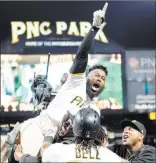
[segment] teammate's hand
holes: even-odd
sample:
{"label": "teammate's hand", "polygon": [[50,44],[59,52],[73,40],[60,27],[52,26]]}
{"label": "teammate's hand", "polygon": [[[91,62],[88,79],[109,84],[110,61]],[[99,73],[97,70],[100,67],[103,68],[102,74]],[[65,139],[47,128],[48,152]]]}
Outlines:
{"label": "teammate's hand", "polygon": [[10,145],[14,144],[17,136],[19,134],[21,125],[19,122],[17,122],[13,129],[10,133],[7,134],[7,137],[6,142]]}
{"label": "teammate's hand", "polygon": [[41,102],[34,110],[34,111],[41,112],[41,111],[46,109],[47,102]]}
{"label": "teammate's hand", "polygon": [[14,153],[14,159],[17,161],[19,161],[23,155],[22,150],[21,144],[20,146],[19,144],[16,148],[16,149]]}
{"label": "teammate's hand", "polygon": [[103,19],[104,21],[106,11],[108,6],[108,3],[106,2],[102,10],[98,10],[94,12],[93,17],[93,26],[98,27],[96,28],[101,28],[101,27],[103,23]]}

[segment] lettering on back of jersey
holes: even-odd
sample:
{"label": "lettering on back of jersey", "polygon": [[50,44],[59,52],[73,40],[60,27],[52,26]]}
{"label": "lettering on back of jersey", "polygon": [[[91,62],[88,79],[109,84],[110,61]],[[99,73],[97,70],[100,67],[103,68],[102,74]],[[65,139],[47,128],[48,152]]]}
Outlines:
{"label": "lettering on back of jersey", "polygon": [[76,96],[70,103],[77,105],[77,106],[82,107],[84,104],[85,103],[82,97],[78,96]]}
{"label": "lettering on back of jersey", "polygon": [[94,159],[99,160],[100,158],[99,159],[99,155],[98,151],[97,151],[93,153],[93,152],[90,148],[89,150],[76,148],[75,151],[75,157],[78,159]]}

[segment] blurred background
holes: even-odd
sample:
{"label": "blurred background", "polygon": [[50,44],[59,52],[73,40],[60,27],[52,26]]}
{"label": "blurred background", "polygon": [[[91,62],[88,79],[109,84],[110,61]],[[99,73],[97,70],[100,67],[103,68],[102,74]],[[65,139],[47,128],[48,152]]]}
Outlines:
{"label": "blurred background", "polygon": [[[0,35],[1,73],[1,93],[0,116],[1,134],[3,139],[8,131],[9,132],[17,121],[22,122],[27,119],[33,117],[33,105],[29,103],[32,96],[30,88],[35,74],[45,75],[48,59],[48,54],[50,54],[50,58],[48,76],[48,81],[52,86],[54,92],[57,92],[63,82],[67,79],[69,70],[76,53],[78,47],[91,26],[93,12],[103,7],[105,1],[57,1],[37,2],[0,2],[0,22],[1,26]],[[124,119],[138,120],[144,124],[147,130],[146,143],[156,146],[156,121],[155,80],[156,64],[155,60],[156,54],[156,16],[155,11],[156,1],[108,1],[109,5],[106,13],[106,17],[104,29],[98,34],[90,51],[88,66],[89,67],[96,63],[102,64],[108,68],[109,73],[106,84],[106,88],[97,99],[97,101],[104,101],[108,104],[108,99],[113,101],[112,105],[109,104],[107,109],[103,108],[101,112],[102,114],[101,120],[102,124],[106,126],[109,132],[109,139],[112,145],[121,144],[121,135],[120,122]]]}

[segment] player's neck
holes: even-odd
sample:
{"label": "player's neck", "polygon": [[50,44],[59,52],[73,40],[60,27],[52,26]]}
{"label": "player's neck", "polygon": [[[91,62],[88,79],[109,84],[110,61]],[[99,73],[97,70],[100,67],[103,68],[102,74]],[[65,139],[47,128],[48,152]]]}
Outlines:
{"label": "player's neck", "polygon": [[86,94],[87,98],[86,96],[86,101],[92,101],[92,97],[91,99],[88,94]]}
{"label": "player's neck", "polygon": [[131,153],[136,153],[137,152],[142,148],[143,144],[142,142],[139,142],[133,146],[129,147],[130,154]]}

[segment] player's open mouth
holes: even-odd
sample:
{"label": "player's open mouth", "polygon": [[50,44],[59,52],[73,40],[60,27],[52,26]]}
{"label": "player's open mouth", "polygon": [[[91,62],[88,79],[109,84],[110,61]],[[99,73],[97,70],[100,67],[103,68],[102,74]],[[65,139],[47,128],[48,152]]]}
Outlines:
{"label": "player's open mouth", "polygon": [[128,135],[124,135],[123,137],[123,141],[125,141],[130,137]]}
{"label": "player's open mouth", "polygon": [[92,85],[91,90],[94,92],[98,92],[100,88],[100,84],[98,83],[96,83]]}

